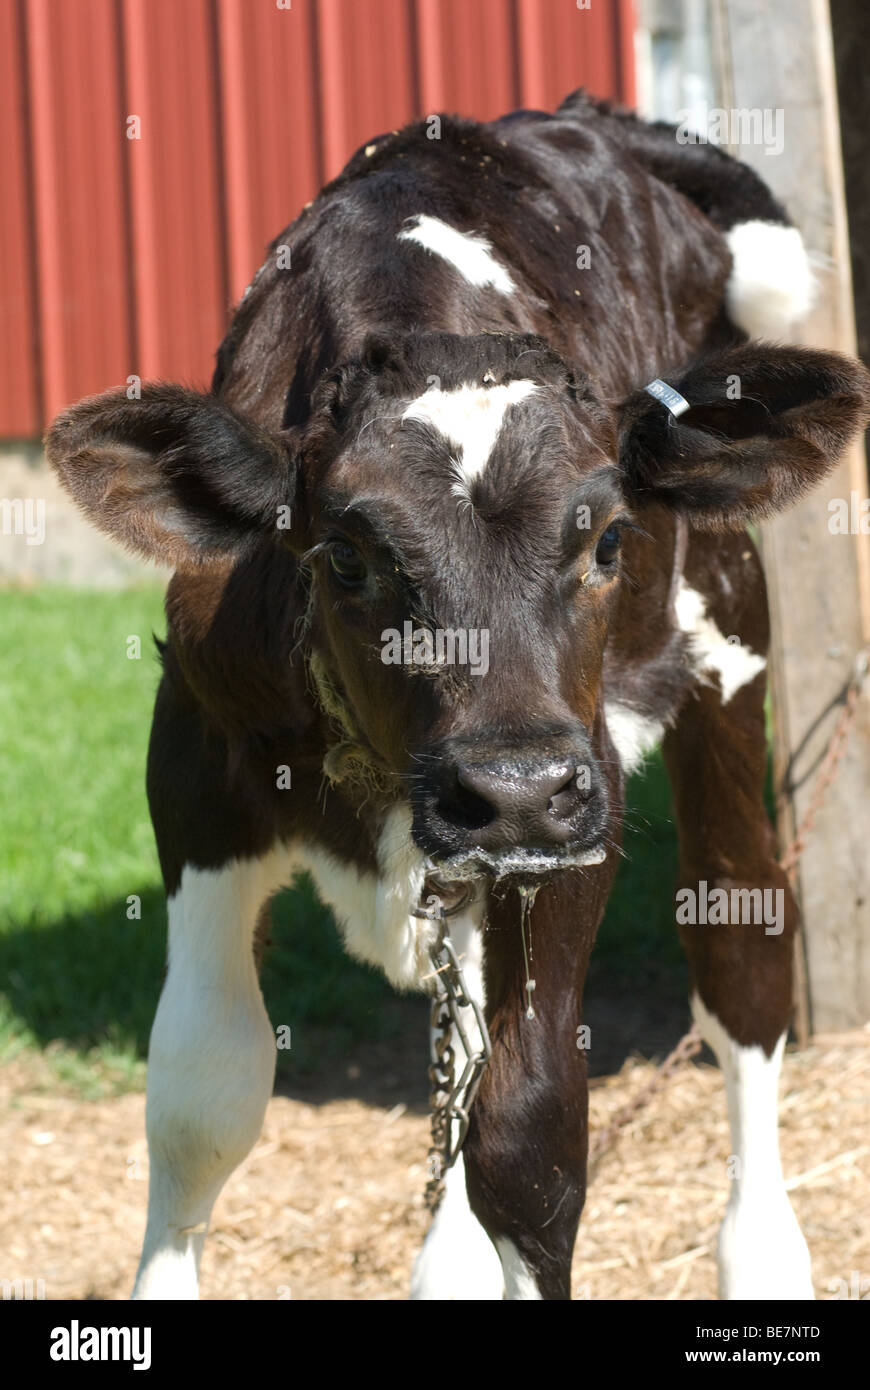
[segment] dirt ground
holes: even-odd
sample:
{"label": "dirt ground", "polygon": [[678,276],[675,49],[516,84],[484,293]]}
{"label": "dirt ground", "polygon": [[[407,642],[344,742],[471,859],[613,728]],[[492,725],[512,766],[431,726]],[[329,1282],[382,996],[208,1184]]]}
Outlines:
{"label": "dirt ground", "polygon": [[[422,1201],[428,1126],[418,1087],[411,1104],[390,1097],[405,1084],[375,1047],[345,1065],[347,1087],[381,1099],[273,1097],[261,1140],[219,1198],[203,1263],[202,1296],[211,1299],[405,1299],[411,1263],[428,1224]],[[147,1167],[143,1095],[132,1094],[96,1103],[62,1095],[43,1057],[17,1059],[0,1073],[0,1151],[4,1156],[0,1209],[1,1277],[44,1279],[47,1299],[120,1299],[129,1293],[145,1219]],[[715,1297],[715,1236],[728,1191],[725,1163],[729,1150],[720,1073],[703,1062],[684,1066],[661,1094],[630,1124],[593,1172],[574,1265],[574,1297],[597,1299],[709,1299]],[[792,1199],[812,1251],[817,1297],[830,1300],[861,1279],[870,1290],[870,1028],[817,1040],[807,1051],[787,1053],[781,1093],[783,1163]],[[626,1060],[616,1075],[595,1077],[590,1094],[594,1132],[653,1075],[653,1064],[636,1056]]]}

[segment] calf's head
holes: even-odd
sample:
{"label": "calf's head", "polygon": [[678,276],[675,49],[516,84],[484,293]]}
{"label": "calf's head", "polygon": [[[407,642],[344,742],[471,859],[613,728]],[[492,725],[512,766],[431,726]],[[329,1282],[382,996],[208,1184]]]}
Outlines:
{"label": "calf's head", "polygon": [[539,339],[524,335],[420,333],[391,342],[377,337],[319,383],[306,427],[270,434],[216,398],[169,386],[147,386],[137,401],[115,393],[85,401],[56,420],[46,441],[51,462],[91,519],[138,551],[183,569],[235,562],[256,546],[291,545],[309,594],[306,642],[320,699],[343,725],[349,742],[389,775],[412,802],[414,838],[443,877],[540,872],[601,859],[609,819],[600,690],[603,655],[623,575],[621,544],[652,502],[684,513],[698,527],[736,527],[785,505],[819,480],[867,416],[870,393],[864,368],[834,354],[747,344],[699,362],[670,379],[689,406],[678,418],[644,390],[621,402],[605,401]]}

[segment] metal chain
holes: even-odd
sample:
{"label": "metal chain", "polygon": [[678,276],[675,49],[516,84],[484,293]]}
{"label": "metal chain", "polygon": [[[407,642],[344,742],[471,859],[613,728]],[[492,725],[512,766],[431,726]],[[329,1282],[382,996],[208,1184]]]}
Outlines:
{"label": "metal chain", "polygon": [[[431,910],[417,909],[414,914],[440,922],[439,932],[429,952],[436,984],[431,1010],[430,1078],[431,1144],[427,1161],[429,1176],[424,1197],[428,1208],[434,1214],[443,1196],[446,1173],[454,1164],[467,1134],[470,1118],[470,1110],[492,1051],[491,1042],[482,1010],[467,988],[459,960],[445,923],[468,903],[467,894],[448,909],[435,895],[427,900]],[[455,1075],[456,1054],[453,1046],[455,1037],[459,1039],[466,1061],[458,1080]],[[468,1015],[462,1012],[470,1009],[479,1040],[476,1046],[471,1043]]]}

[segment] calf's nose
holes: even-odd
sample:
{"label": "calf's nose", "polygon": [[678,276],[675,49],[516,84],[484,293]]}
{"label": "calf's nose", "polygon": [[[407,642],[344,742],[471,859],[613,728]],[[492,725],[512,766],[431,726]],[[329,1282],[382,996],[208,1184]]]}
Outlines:
{"label": "calf's nose", "polygon": [[577,768],[571,761],[548,762],[535,768],[524,767],[522,771],[460,763],[456,766],[456,781],[463,791],[478,799],[491,812],[491,822],[500,822],[504,829],[519,831],[527,828],[540,818],[557,821],[564,820],[576,811],[579,797],[577,785]]}
{"label": "calf's nose", "polygon": [[579,750],[541,760],[525,758],[480,762],[461,757],[451,765],[436,800],[432,830],[442,826],[451,837],[459,836],[467,846],[475,846],[493,853],[517,847],[555,848],[577,839],[583,822],[587,822],[597,796],[589,781],[589,767],[583,764]]}

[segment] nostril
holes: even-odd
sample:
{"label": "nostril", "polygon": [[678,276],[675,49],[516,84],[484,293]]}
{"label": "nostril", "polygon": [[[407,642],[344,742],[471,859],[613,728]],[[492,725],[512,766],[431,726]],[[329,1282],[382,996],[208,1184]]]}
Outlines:
{"label": "nostril", "polygon": [[579,766],[570,771],[563,784],[548,800],[548,812],[560,819],[567,819],[578,810],[578,805],[584,805],[590,800],[592,793],[588,766]]}
{"label": "nostril", "polygon": [[590,780],[591,769],[574,761],[555,760],[546,764],[522,763],[487,764],[457,763],[447,775],[436,795],[434,810],[440,820],[461,831],[476,834],[499,827],[512,834],[551,833],[544,829],[544,821],[549,821],[552,832],[561,836],[593,798]]}
{"label": "nostril", "polygon": [[442,818],[459,827],[470,830],[479,830],[492,823],[498,813],[496,809],[472,784],[472,779],[460,769],[456,774],[455,782],[449,793],[440,797],[436,806],[437,813]]}
{"label": "nostril", "polygon": [[575,779],[572,777],[558,793],[551,797],[548,803],[548,812],[561,819],[568,818],[576,808],[577,802],[576,789],[574,783]]}

